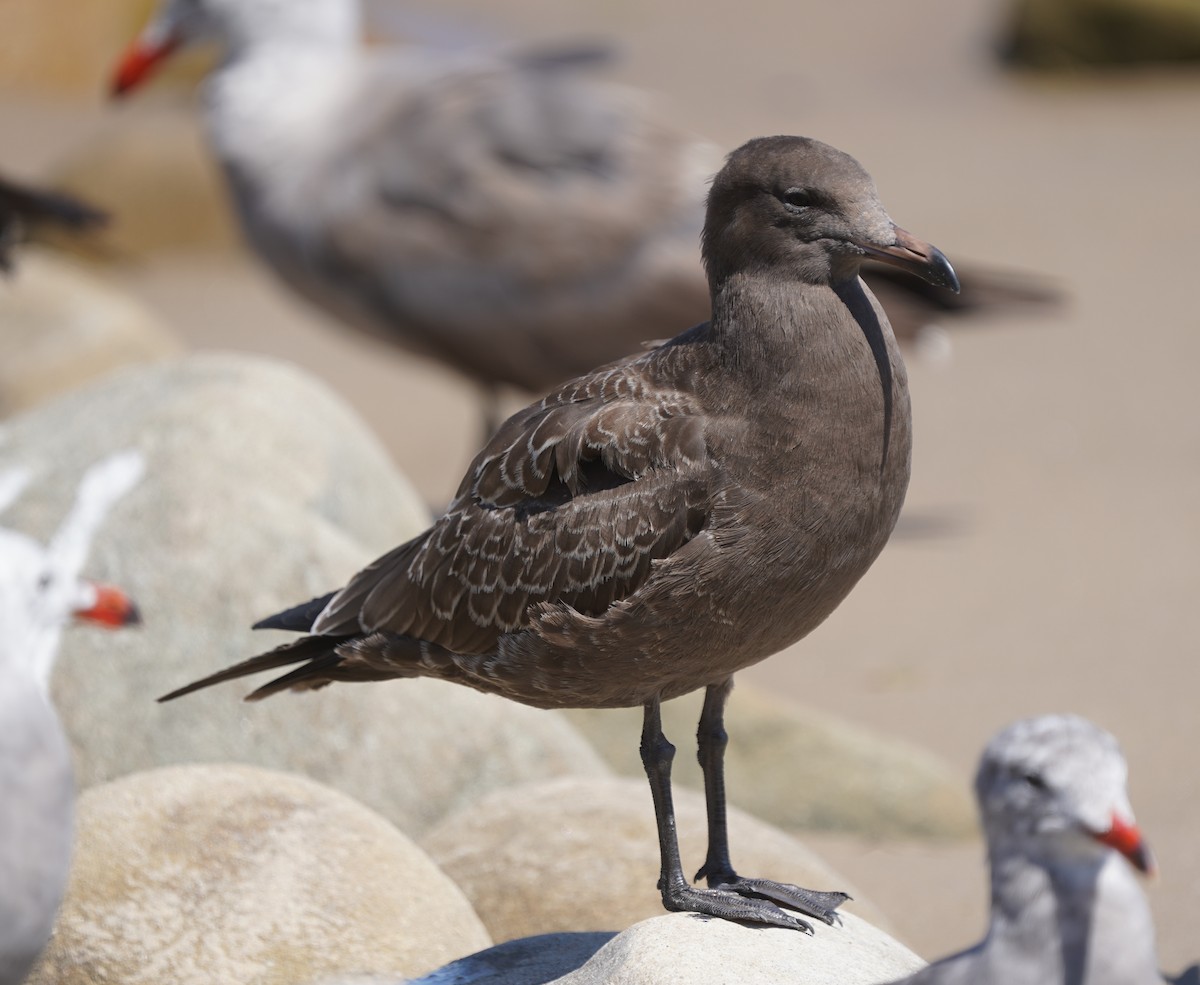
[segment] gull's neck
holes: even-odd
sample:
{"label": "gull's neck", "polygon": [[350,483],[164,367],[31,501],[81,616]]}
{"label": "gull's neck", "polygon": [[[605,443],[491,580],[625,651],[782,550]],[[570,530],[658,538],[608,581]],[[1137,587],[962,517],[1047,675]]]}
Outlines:
{"label": "gull's neck", "polygon": [[769,361],[780,348],[795,354],[798,346],[819,360],[823,355],[836,357],[850,345],[860,345],[865,332],[885,341],[893,336],[886,318],[879,317],[862,282],[857,278],[838,285],[808,283],[788,278],[777,272],[736,272],[714,285],[712,294],[713,334],[734,364],[750,364]]}
{"label": "gull's neck", "polygon": [[230,56],[208,80],[204,89],[209,136],[218,157],[238,184],[250,183],[262,193],[288,203],[303,199],[310,167],[335,149],[346,109],[352,104],[361,53],[357,44],[298,43],[288,39],[262,41]]}
{"label": "gull's neck", "polygon": [[361,46],[364,35],[361,11],[357,0],[328,1],[321,4],[259,8],[250,3],[223,22],[219,33],[224,54],[223,63],[236,62],[264,51],[294,49],[350,50]]}
{"label": "gull's neck", "polygon": [[1146,900],[1129,865],[1112,852],[1075,855],[1064,860],[1035,861],[1020,852],[991,852],[992,905],[989,932],[982,952],[994,973],[988,981],[1061,983],[1065,985],[1150,985],[1158,982],[1153,925]]}

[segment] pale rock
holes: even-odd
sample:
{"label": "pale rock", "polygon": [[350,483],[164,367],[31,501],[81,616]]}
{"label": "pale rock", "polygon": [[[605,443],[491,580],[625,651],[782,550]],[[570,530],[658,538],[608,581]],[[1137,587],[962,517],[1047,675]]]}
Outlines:
{"label": "pale rock", "polygon": [[155,697],[293,636],[249,630],[255,620],[339,586],[363,564],[425,528],[428,512],[361,422],[321,384],[288,365],[242,356],[209,353],[121,373],[11,420],[4,458],[36,469],[46,494],[25,499],[7,514],[13,527],[43,538],[54,526],[85,467],[110,449],[140,448],[147,462],[146,479],[116,509],[94,545],[90,575],[126,588],[141,606],[145,624],[139,632],[116,635],[67,634],[53,682],[55,700],[76,754],[78,780],[85,787],[145,768],[190,761],[243,761],[306,774],[352,795],[412,835],[492,789],[539,778],[573,774],[608,775],[607,767],[562,717],[433,680],[347,685],[247,705],[241,699],[252,685],[243,680],[163,705]]}
{"label": "pale rock", "polygon": [[487,947],[489,937],[461,893],[420,850],[385,820],[344,795],[296,776],[237,765],[196,765],[143,772],[86,792],[79,801],[75,856],[69,889],[51,943],[28,985],[216,985],[291,985],[339,974],[416,975],[436,967],[468,948]]}
{"label": "pale rock", "polygon": [[[871,837],[964,838],[975,834],[976,814],[962,778],[935,755],[896,738],[880,734],[813,709],[781,700],[751,686],[738,684],[726,708],[725,721],[730,740],[726,752],[726,782],[729,801],[776,826],[792,831],[832,831]],[[638,746],[642,714],[640,709],[590,710],[567,711],[570,719],[620,774],[643,776]],[[679,750],[672,769],[675,785],[702,789],[702,777],[695,757],[695,735],[703,698],[702,691],[662,704],[663,731]]]}
{"label": "pale rock", "polygon": [[9,277],[0,279],[0,416],[10,415],[127,364],[151,362],[180,351],[181,344],[143,305],[75,264],[43,250],[28,248],[22,251],[20,267]]}
{"label": "pale rock", "polygon": [[752,927],[693,914],[670,914],[639,923],[608,943],[580,969],[556,980],[557,985],[674,985],[681,982],[722,985],[875,985],[915,971],[925,963],[901,944],[853,914],[846,914],[841,928],[818,925],[813,937],[783,928]]}

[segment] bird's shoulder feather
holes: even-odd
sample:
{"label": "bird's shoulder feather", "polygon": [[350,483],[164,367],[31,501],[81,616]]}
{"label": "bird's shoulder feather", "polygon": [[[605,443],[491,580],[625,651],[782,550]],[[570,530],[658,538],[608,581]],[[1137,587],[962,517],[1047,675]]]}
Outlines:
{"label": "bird's shoulder feather", "polygon": [[540,402],[509,419],[475,459],[447,512],[424,534],[389,553],[352,579],[313,627],[316,632],[332,634],[387,631],[422,639],[458,652],[487,652],[501,635],[528,626],[530,607],[540,603],[562,603],[593,616],[636,591],[651,575],[653,563],[676,552],[702,529],[708,517],[715,466],[705,440],[705,416],[696,399],[665,380],[660,363],[687,364],[688,354],[659,349],[566,384]]}

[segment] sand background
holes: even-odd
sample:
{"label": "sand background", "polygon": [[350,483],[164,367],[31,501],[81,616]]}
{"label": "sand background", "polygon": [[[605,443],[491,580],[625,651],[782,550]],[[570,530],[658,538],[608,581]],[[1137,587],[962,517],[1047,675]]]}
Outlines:
{"label": "sand background", "polygon": [[[853,2],[558,0],[443,0],[437,16],[457,18],[462,29],[518,38],[616,38],[624,50],[615,77],[655,91],[680,122],[730,149],[753,135],[811,134],[853,153],[873,173],[892,217],[951,256],[1027,268],[1055,277],[1072,300],[1053,315],[987,324],[955,336],[949,363],[909,362],[917,439],[906,526],[847,602],[809,639],[744,674],[747,680],[924,745],[947,757],[967,782],[987,737],[1015,717],[1048,711],[1078,711],[1117,733],[1130,760],[1132,801],[1160,862],[1161,878],[1149,886],[1164,967],[1172,971],[1200,958],[1200,803],[1197,596],[1200,586],[1200,420],[1197,413],[1200,322],[1193,293],[1200,250],[1200,73],[1157,72],[1035,80],[1005,74],[989,55],[999,8],[983,0],[859,0]],[[336,332],[241,253],[175,254],[148,255],[106,274],[147,301],[192,345],[279,353],[325,377],[371,421],[417,486],[432,502],[446,501],[479,436],[473,391],[449,373]],[[979,844],[871,843],[831,835],[807,838],[891,916],[902,937],[928,958],[974,941],[983,929],[987,888]],[[49,97],[12,84],[0,91],[3,166],[19,173],[41,173],[120,114],[188,107],[180,91],[148,93],[141,105],[109,108],[99,95]],[[119,53],[119,32],[107,31],[91,47]]]}

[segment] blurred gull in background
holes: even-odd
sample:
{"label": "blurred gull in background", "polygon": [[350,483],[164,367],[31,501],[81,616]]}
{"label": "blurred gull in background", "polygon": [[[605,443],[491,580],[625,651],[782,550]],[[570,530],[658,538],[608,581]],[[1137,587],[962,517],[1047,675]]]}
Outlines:
{"label": "blurred gull in background", "polygon": [[[489,392],[488,433],[497,422],[496,387],[509,384],[536,393],[708,318],[710,301],[697,250],[707,180],[721,164],[715,149],[658,117],[643,94],[596,80],[590,73],[605,58],[595,47],[534,52],[448,47],[364,48],[361,10],[353,0],[163,0],[156,17],[127,51],[116,75],[115,91],[127,93],[173,51],[191,42],[215,41],[225,57],[204,88],[211,142],[227,176],[241,222],[253,247],[293,289],[345,322],[453,367]],[[870,263],[865,274],[902,340],[913,341],[927,324],[970,313],[1053,302],[1058,294],[1030,277],[969,270],[962,275],[963,295],[947,301]]]}
{"label": "blurred gull in background", "polygon": [[1146,873],[1153,872],[1153,860],[1135,824],[1126,789],[1127,768],[1114,737],[1078,716],[1049,715],[1017,722],[999,733],[986,747],[976,777],[976,791],[986,836],[991,874],[991,918],[987,937],[973,948],[930,965],[897,985],[1155,985],[1163,981],[1157,968],[1154,928],[1149,906],[1130,866]]}
{"label": "blurred gull in background", "polygon": [[[14,530],[0,528],[0,721],[0,914],[0,985],[15,985],[23,980],[48,939],[66,885],[71,847],[74,791],[69,747],[49,698],[49,681],[63,628],[74,619],[116,628],[138,622],[138,610],[122,591],[80,577],[93,537],[110,509],[140,478],[144,465],[138,452],[124,452],[111,456],[90,469],[81,483],[74,506],[47,548]],[[0,513],[15,501],[31,478],[27,470],[0,471]]]}

